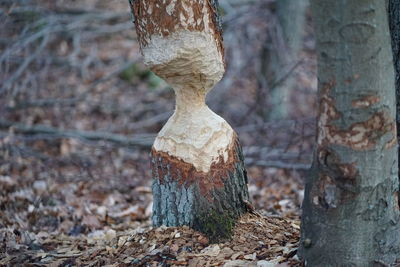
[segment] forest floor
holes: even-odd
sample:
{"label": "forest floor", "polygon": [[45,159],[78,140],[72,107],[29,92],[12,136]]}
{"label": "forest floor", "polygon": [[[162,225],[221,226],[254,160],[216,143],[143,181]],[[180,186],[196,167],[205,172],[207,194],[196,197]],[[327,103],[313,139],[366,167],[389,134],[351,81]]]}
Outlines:
{"label": "forest floor", "polygon": [[209,106],[227,120],[237,132],[242,143],[249,177],[249,191],[255,211],[240,218],[235,227],[233,239],[221,244],[210,244],[205,236],[186,227],[172,228],[152,228],[151,223],[152,198],[149,153],[153,138],[172,113],[174,106],[173,90],[143,66],[133,25],[129,14],[127,1],[82,0],[71,6],[70,1],[58,0],[11,0],[1,2],[0,65],[0,266],[258,266],[303,266],[296,255],[299,238],[300,212],[306,172],[310,166],[314,133],[316,78],[316,65],[311,23],[308,18],[300,60],[293,70],[283,75],[295,79],[295,86],[289,100],[290,114],[287,118],[275,121],[268,120],[266,115],[272,107],[268,100],[268,91],[259,79],[263,50],[275,41],[276,19],[273,15],[273,1],[266,0],[225,10],[225,41],[228,70],[223,80],[210,94],[208,101]]}

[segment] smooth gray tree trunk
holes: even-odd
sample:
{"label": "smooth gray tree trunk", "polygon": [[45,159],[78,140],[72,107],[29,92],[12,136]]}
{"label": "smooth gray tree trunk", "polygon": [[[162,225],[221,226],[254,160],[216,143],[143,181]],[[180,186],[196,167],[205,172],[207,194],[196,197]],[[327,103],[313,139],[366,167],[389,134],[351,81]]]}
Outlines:
{"label": "smooth gray tree trunk", "polygon": [[300,255],[305,261],[307,266],[388,266],[400,256],[400,244],[399,225],[397,144],[395,119],[396,115],[393,65],[385,2],[374,0],[353,1],[349,0],[312,0],[311,4],[316,32],[318,59],[319,99],[317,139],[312,170],[306,182],[305,196],[303,206]]}
{"label": "smooth gray tree trunk", "polygon": [[[396,108],[396,119],[397,129],[400,129],[400,1],[396,0],[389,0],[388,6],[389,22],[390,29],[392,41],[392,48],[394,65],[396,77],[395,79],[396,91],[396,101],[397,99]],[[400,157],[400,150],[397,151]],[[397,134],[399,139],[399,130]]]}
{"label": "smooth gray tree trunk", "polygon": [[[270,89],[270,99],[271,109],[268,115],[269,119],[282,119],[288,116],[290,107],[289,102],[290,92],[294,85],[293,73],[289,75],[288,74],[298,60],[301,47],[304,30],[305,15],[305,11],[308,4],[306,0],[278,0],[276,9],[279,25],[280,34],[277,34],[277,37],[281,36],[283,43],[278,43],[273,47],[269,48],[264,59],[265,69],[265,73],[268,85]],[[277,85],[277,81],[282,79],[282,77],[286,77],[284,80]]]}

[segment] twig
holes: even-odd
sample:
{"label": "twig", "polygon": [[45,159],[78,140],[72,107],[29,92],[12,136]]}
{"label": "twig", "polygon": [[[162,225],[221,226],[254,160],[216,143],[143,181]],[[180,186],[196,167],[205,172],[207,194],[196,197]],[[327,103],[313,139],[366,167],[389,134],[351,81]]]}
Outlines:
{"label": "twig", "polygon": [[136,122],[129,126],[130,129],[140,129],[142,128],[151,126],[163,121],[164,121],[170,117],[172,115],[171,112],[166,112],[159,114],[148,119]]}
{"label": "twig", "polygon": [[274,89],[275,88],[287,79],[294,71],[299,65],[303,63],[303,62],[304,61],[300,60],[294,64],[287,72],[273,83],[270,90]]}
{"label": "twig", "polygon": [[45,35],[38,49],[31,55],[24,60],[24,61],[9,79],[6,80],[3,85],[1,89],[0,87],[0,92],[4,90],[7,90],[14,82],[16,80],[22,75],[26,68],[30,65],[33,60],[35,60],[45,47],[49,38],[48,39],[48,35]]}
{"label": "twig", "polygon": [[55,105],[72,105],[80,101],[85,100],[89,93],[98,86],[98,85],[107,81],[118,75],[126,69],[133,64],[134,64],[139,60],[134,60],[125,63],[121,67],[116,70],[111,72],[103,77],[91,83],[79,97],[68,98],[64,99],[40,99],[31,101],[23,102],[16,103],[15,105],[6,107],[6,111],[11,111],[20,109],[24,109],[34,107],[39,107],[43,108],[48,107],[52,107]]}
{"label": "twig", "polygon": [[31,101],[23,102],[19,102],[12,106],[10,106],[6,107],[6,111],[11,111],[21,109],[25,109],[33,107],[38,107],[42,108],[51,107],[55,105],[72,105],[81,100],[83,99],[79,97],[74,97],[76,98],[56,99],[40,99]]}

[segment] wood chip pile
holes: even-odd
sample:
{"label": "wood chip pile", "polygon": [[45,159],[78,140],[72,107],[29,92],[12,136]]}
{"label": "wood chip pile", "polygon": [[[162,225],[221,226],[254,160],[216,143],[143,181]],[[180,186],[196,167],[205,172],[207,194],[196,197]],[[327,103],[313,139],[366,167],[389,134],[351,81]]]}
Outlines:
{"label": "wood chip pile", "polygon": [[86,235],[72,236],[47,234],[42,231],[38,234],[26,233],[4,229],[0,230],[0,239],[2,243],[0,254],[0,266],[13,266],[31,263],[35,266],[45,265],[51,266],[200,266],[302,266],[296,255],[299,236],[299,221],[272,216],[263,216],[257,213],[247,214],[240,218],[235,228],[233,239],[221,244],[209,244],[208,239],[200,233],[186,227],[168,227],[152,228],[148,221],[140,226],[128,231],[122,231],[118,229],[109,229],[93,231]]}

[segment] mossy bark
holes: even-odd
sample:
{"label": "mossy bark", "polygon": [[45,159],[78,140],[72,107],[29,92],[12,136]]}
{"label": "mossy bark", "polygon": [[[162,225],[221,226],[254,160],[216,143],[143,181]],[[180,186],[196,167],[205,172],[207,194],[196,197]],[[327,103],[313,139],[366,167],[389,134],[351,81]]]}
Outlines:
{"label": "mossy bark", "polygon": [[[233,227],[237,218],[247,210],[249,198],[247,187],[247,175],[243,161],[242,151],[237,141],[232,154],[234,162],[227,170],[224,166],[216,166],[207,173],[200,174],[194,170],[192,171],[187,171],[188,168],[195,168],[186,163],[182,163],[180,168],[175,164],[176,160],[167,155],[158,153],[153,151],[151,160],[152,164],[153,184],[153,214],[152,219],[155,226],[165,225],[168,226],[176,226],[187,225],[207,235],[211,242],[217,242],[229,239],[232,233]],[[218,167],[220,171],[216,170]]]}
{"label": "mossy bark", "polygon": [[394,75],[389,33],[385,6],[383,1],[370,0],[360,1],[312,0],[311,3],[316,32],[318,58],[319,100],[317,139],[312,170],[307,179],[303,207],[300,254],[305,260],[307,266],[390,266],[400,254],[400,246],[398,192],[398,180],[397,145],[395,121],[395,102]]}

